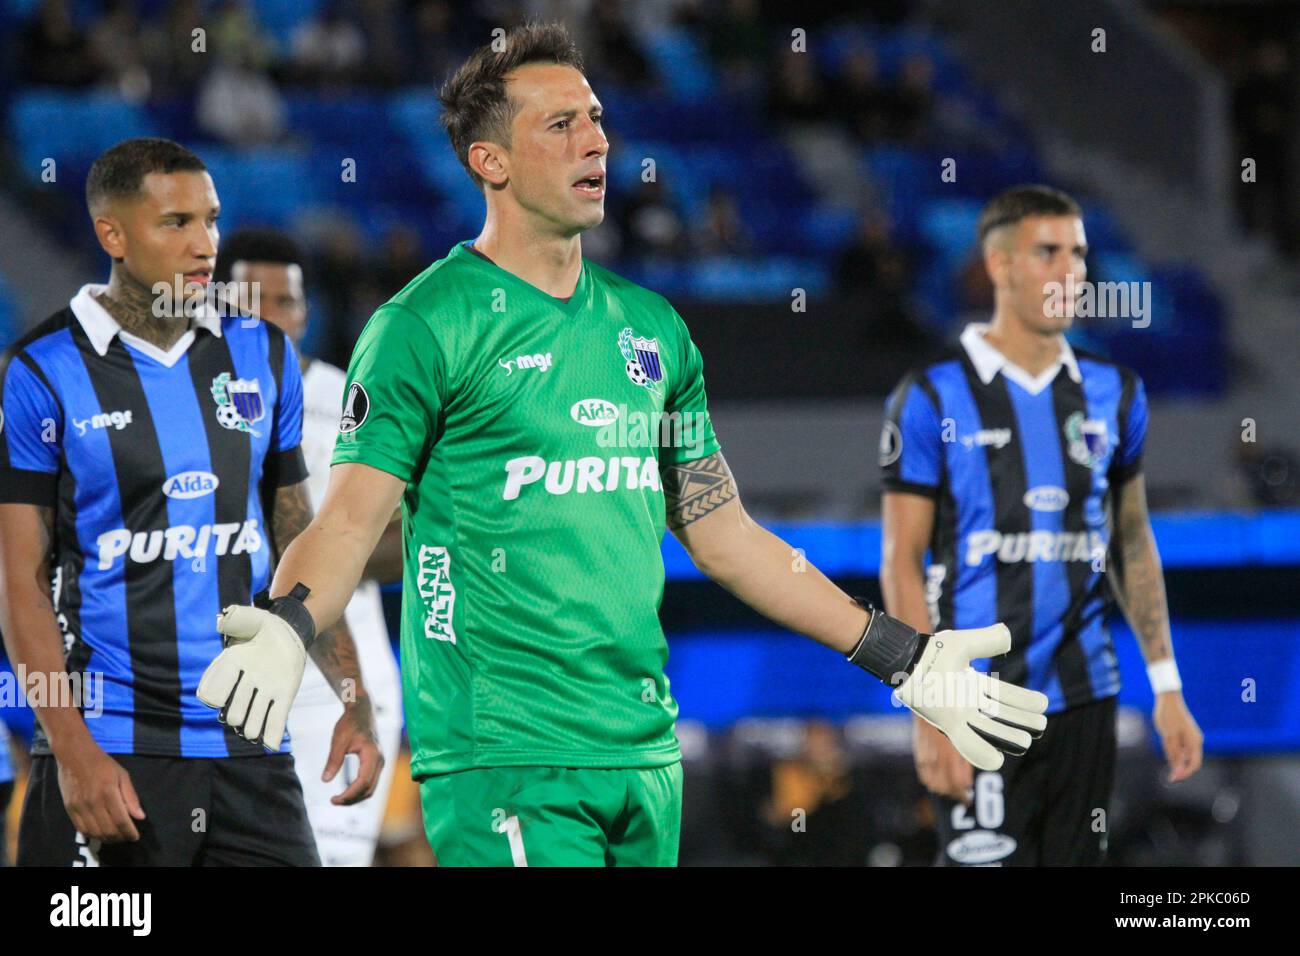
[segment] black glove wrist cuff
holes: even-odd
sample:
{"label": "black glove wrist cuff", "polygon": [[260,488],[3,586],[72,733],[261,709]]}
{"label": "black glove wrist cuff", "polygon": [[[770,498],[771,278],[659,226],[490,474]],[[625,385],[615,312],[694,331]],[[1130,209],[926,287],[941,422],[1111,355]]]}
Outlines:
{"label": "black glove wrist cuff", "polygon": [[892,687],[898,674],[910,675],[919,659],[929,634],[924,634],[893,618],[859,598],[854,598],[854,602],[868,611],[871,616],[862,637],[847,659]]}
{"label": "black glove wrist cuff", "polygon": [[255,606],[267,610],[286,621],[301,639],[305,649],[309,650],[316,637],[315,622],[303,603],[311,590],[300,582],[292,588],[289,594],[270,600],[269,589],[262,590],[254,599]]}

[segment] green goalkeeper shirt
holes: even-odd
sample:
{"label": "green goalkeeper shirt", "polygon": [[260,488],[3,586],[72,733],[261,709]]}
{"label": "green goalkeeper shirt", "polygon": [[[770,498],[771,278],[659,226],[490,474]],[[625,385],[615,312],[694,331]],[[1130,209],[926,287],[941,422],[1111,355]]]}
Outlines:
{"label": "green goalkeeper shirt", "polygon": [[673,729],[677,708],[664,673],[667,645],[657,616],[665,578],[659,545],[666,525],[660,468],[719,451],[707,411],[701,359],[681,319],[664,298],[587,261],[568,302],[552,297],[459,244],[375,312],[355,344],[334,464],[359,461],[407,482],[402,504],[404,552],[401,651],[404,703],[415,776],[494,766],[655,767],[681,758]]}

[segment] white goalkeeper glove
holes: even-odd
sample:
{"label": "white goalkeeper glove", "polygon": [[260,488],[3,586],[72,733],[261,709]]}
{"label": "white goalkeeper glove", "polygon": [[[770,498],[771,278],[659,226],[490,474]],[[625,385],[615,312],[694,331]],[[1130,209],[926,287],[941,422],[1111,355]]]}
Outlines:
{"label": "white goalkeeper glove", "polygon": [[315,636],[314,622],[302,602],[310,591],[299,583],[289,595],[268,602],[262,597],[255,606],[230,606],[217,616],[217,628],[225,637],[225,648],[203,673],[196,695],[206,705],[219,710],[219,719],[238,735],[275,753],[280,748],[292,703],[298,691],[305,668],[308,649]]}
{"label": "white goalkeeper glove", "polygon": [[969,664],[974,659],[998,656],[1011,650],[1011,634],[1004,624],[969,630],[947,630],[931,635],[921,633],[865,603],[872,616],[865,633],[847,659],[897,688],[896,694],[905,705],[946,735],[963,758],[981,770],[996,771],[1004,764],[1004,754],[1021,755],[1046,728],[1046,695],[976,672]]}

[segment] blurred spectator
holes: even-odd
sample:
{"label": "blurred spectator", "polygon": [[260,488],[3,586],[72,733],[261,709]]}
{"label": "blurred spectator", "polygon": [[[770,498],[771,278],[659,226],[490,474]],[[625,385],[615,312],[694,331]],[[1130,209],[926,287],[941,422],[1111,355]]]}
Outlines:
{"label": "blurred spectator", "polygon": [[201,129],[207,134],[232,145],[247,147],[279,140],[285,131],[286,109],[277,87],[265,73],[241,61],[242,52],[237,48],[232,57],[218,56],[214,67],[201,82],[196,107],[196,119]]}
{"label": "blurred spectator", "polygon": [[630,246],[628,250],[632,255],[679,256],[687,250],[684,222],[669,200],[667,188],[658,179],[642,183],[626,203],[622,216]]}
{"label": "blurred spectator", "polygon": [[763,810],[764,819],[769,828],[767,839],[775,865],[799,865],[862,866],[867,860],[870,842],[870,824],[866,810],[866,796],[854,780],[836,728],[825,721],[811,721],[806,725],[803,749],[797,758],[773,763],[771,794]]}
{"label": "blurred spectator", "polygon": [[141,33],[141,58],[149,71],[152,91],[156,95],[165,96],[177,93],[193,93],[197,87],[200,78],[211,62],[207,53],[194,51],[194,30],[203,26],[205,22],[199,0],[177,0],[167,6],[163,20],[150,22]]}
{"label": "blurred spectator", "polygon": [[1247,227],[1282,241],[1292,251],[1299,245],[1300,230],[1288,221],[1287,210],[1291,208],[1289,146],[1296,106],[1290,56],[1285,41],[1279,38],[1268,38],[1259,42],[1250,53],[1246,75],[1232,94],[1240,155],[1256,161],[1256,181],[1237,190],[1241,214]]}
{"label": "blurred spectator", "polygon": [[209,41],[209,52],[215,52],[230,61],[238,62],[250,69],[259,70],[266,68],[274,59],[276,51],[275,41],[257,22],[254,15],[242,0],[224,0],[212,15]]}
{"label": "blurred spectator", "polygon": [[639,88],[648,85],[652,78],[650,65],[623,16],[623,4],[598,0],[593,7],[592,29],[589,44],[584,51],[590,59],[590,65],[603,77],[608,77],[625,86]]}
{"label": "blurred spectator", "polygon": [[407,70],[401,35],[406,28],[404,14],[397,9],[398,0],[361,0],[360,27],[363,37],[366,65],[361,77],[364,82],[383,87],[390,87],[398,84]]}
{"label": "blurred spectator", "polygon": [[836,101],[841,107],[848,131],[857,139],[864,142],[876,141],[889,135],[891,120],[888,95],[881,85],[877,60],[872,49],[861,48],[848,55],[841,64],[836,93]]}
{"label": "blurred spectator", "polygon": [[717,15],[703,23],[707,33],[707,50],[712,60],[719,66],[725,85],[732,91],[745,93],[754,92],[759,88],[765,65],[769,57],[769,36],[761,20],[757,0],[728,0]]}
{"label": "blurred spectator", "polygon": [[671,26],[683,29],[693,34],[700,33],[710,29],[710,20],[705,6],[712,6],[707,0],[669,0],[667,21]]}
{"label": "blurred spectator", "polygon": [[345,0],[331,0],[316,17],[301,24],[294,30],[291,41],[294,74],[301,81],[318,84],[345,85],[356,77],[366,58],[366,38],[360,28],[347,17]]}
{"label": "blurred spectator", "polygon": [[407,36],[410,51],[408,76],[412,82],[439,87],[464,57],[459,46],[452,34],[452,12],[449,4],[441,0],[418,0],[412,14],[414,27]]}
{"label": "blurred spectator", "polygon": [[904,347],[920,347],[929,338],[916,319],[910,300],[912,270],[907,254],[892,241],[887,221],[883,217],[869,213],[863,216],[856,239],[841,251],[834,274],[837,289],[846,297],[863,301],[870,307],[865,314],[870,340],[877,345],[894,345]]}
{"label": "blurred spectator", "polygon": [[91,85],[99,76],[98,64],[93,59],[87,39],[74,23],[66,0],[43,0],[35,16],[26,24],[21,41],[21,58],[19,66],[23,79],[30,84],[80,87]]}
{"label": "blurred spectator", "polygon": [[387,231],[380,248],[380,258],[375,270],[377,291],[386,298],[396,294],[430,264],[422,250],[419,233],[410,226],[398,225]]}
{"label": "blurred spectator", "polygon": [[104,14],[91,28],[89,42],[92,55],[101,70],[101,80],[110,83],[118,94],[129,101],[140,102],[148,98],[150,91],[150,79],[144,63],[140,39],[140,25],[133,0],[110,0]]}
{"label": "blurred spectator", "polygon": [[921,139],[934,109],[934,64],[928,55],[916,52],[905,60],[899,85],[888,94],[886,105],[889,121],[889,130],[892,138],[907,142],[915,142]]}
{"label": "blurred spectator", "polygon": [[316,250],[312,272],[315,277],[315,292],[324,299],[324,313],[329,335],[322,338],[321,357],[337,364],[341,356],[345,365],[362,326],[370,313],[361,314],[362,302],[361,287],[366,278],[367,265],[362,256],[360,238],[354,225],[345,218],[330,219],[328,228],[321,228],[318,233],[320,244]]}
{"label": "blurred spectator", "polygon": [[862,216],[855,239],[841,251],[835,270],[835,284],[845,296],[855,297],[865,292],[878,293],[887,285],[892,285],[900,274],[905,276],[907,269],[905,260],[891,242],[889,226],[886,220],[881,216],[868,212]]}
{"label": "blurred spectator", "polygon": [[829,117],[832,106],[827,90],[818,73],[816,63],[811,52],[797,52],[788,49],[783,54],[768,91],[768,111],[772,116],[793,124],[805,124],[823,121]]}
{"label": "blurred spectator", "polygon": [[711,189],[701,220],[693,235],[699,251],[706,254],[723,255],[744,255],[752,250],[752,238],[741,216],[734,195],[722,187],[715,184]]}

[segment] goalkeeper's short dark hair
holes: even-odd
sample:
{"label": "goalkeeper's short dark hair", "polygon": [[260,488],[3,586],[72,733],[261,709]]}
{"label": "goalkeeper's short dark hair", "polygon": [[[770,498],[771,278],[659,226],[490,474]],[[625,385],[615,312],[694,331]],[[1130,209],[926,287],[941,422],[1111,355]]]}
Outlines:
{"label": "goalkeeper's short dark hair", "polygon": [[218,247],[214,282],[230,282],[234,263],[242,261],[289,265],[297,265],[305,271],[305,265],[302,251],[297,242],[287,234],[270,228],[243,228],[223,237]]}
{"label": "goalkeeper's short dark hair", "polygon": [[151,173],[202,172],[207,168],[197,155],[185,147],[171,140],[154,137],[139,137],[118,143],[98,156],[90,168],[86,183],[86,200],[88,210],[93,214],[107,202],[117,199],[131,199],[139,194],[145,177]]}
{"label": "goalkeeper's short dark hair", "polygon": [[982,246],[991,232],[1002,227],[1015,224],[1026,218],[1037,217],[1082,217],[1081,207],[1073,198],[1061,191],[1045,185],[1032,184],[1013,187],[997,195],[986,204],[980,215],[977,232],[978,242]]}
{"label": "goalkeeper's short dark hair", "polygon": [[476,185],[482,187],[483,181],[469,164],[468,149],[474,141],[488,140],[510,147],[511,123],[520,106],[507,97],[505,77],[523,64],[538,62],[561,64],[585,73],[581,55],[566,28],[558,22],[542,23],[530,22],[510,30],[499,39],[477,48],[443,85],[439,95],[443,110],[441,120],[456,155]]}

